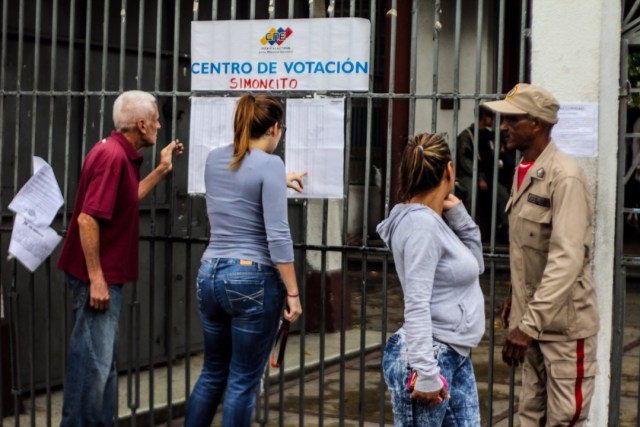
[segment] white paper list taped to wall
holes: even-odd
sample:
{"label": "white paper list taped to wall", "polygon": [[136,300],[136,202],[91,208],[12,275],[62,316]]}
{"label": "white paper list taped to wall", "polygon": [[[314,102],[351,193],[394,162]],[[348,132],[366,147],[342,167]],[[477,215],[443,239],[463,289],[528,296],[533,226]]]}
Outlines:
{"label": "white paper list taped to wall", "polygon": [[188,194],[205,194],[204,171],[207,156],[212,149],[233,143],[233,120],[236,104],[238,98],[222,97],[197,97],[191,99],[190,136],[189,141],[189,157]]}

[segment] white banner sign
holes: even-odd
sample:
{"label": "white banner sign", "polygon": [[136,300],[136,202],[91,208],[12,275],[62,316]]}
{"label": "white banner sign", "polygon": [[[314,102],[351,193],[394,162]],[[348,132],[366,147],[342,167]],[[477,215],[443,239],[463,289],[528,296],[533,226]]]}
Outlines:
{"label": "white banner sign", "polygon": [[191,73],[192,91],[321,91],[325,90],[368,91],[371,66],[369,61],[370,43],[370,21],[360,18],[323,18],[319,19],[216,21],[193,21],[191,32],[191,50],[192,56]]}

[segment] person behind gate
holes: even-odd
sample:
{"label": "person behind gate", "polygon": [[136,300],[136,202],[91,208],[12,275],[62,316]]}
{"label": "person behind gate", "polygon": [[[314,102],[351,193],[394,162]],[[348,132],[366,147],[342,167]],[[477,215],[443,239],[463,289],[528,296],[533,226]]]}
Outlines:
{"label": "person behind gate", "polygon": [[551,138],[551,130],[558,121],[559,103],[548,91],[539,86],[520,83],[509,92],[504,100],[488,102],[483,105],[502,115],[501,129],[507,133],[507,144],[521,151],[522,159],[516,170],[507,210],[509,215],[510,239],[511,295],[502,306],[501,320],[509,330],[502,352],[503,361],[512,366],[523,365],[519,415],[522,426],[583,426],[588,414],[598,368],[596,357],[599,316],[591,269],[592,243],[592,202],[582,171],[577,162],[561,152]]}
{"label": "person behind gate", "polygon": [[402,154],[398,178],[400,203],[393,208],[389,217],[378,225],[377,231],[391,251],[404,295],[404,325],[387,341],[382,360],[384,377],[391,394],[395,426],[433,426],[450,425],[475,427],[480,425],[478,394],[470,353],[483,336],[485,328],[484,300],[479,281],[484,265],[479,228],[473,221],[458,198],[452,195],[455,179],[449,146],[442,136],[425,133],[414,136]]}
{"label": "person behind gate", "polygon": [[184,150],[183,144],[176,139],[162,149],[158,166],[140,182],[139,170],[143,160],[141,151],[156,144],[157,132],[161,128],[156,100],[151,94],[140,91],[129,91],[121,94],[113,104],[113,118],[115,129],[110,136],[98,142],[86,156],[78,184],[74,209],[58,264],[58,268],[64,271],[73,302],[74,323],[69,342],[67,366],[63,392],[63,410],[61,426],[112,426],[117,398],[116,381],[117,375],[116,366],[119,316],[122,302],[122,284],[138,280],[139,203],[173,168],[172,155],[181,156]]}
{"label": "person behind gate", "polygon": [[205,357],[203,369],[189,399],[185,423],[187,427],[210,426],[225,391],[222,425],[229,427],[250,426],[256,395],[276,333],[285,302],[284,318],[293,323],[302,313],[295,273],[293,247],[288,224],[286,190],[287,178],[283,161],[273,153],[286,129],[282,123],[284,114],[281,102],[270,96],[245,94],[239,99],[235,114],[233,144],[212,150],[207,157],[205,168],[206,203],[211,229],[210,242],[203,255],[196,282],[198,307],[204,335]]}

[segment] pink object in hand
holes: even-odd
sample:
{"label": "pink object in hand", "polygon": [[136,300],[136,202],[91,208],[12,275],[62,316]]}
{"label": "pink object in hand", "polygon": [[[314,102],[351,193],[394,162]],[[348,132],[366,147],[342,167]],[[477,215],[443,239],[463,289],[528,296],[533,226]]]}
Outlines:
{"label": "pink object in hand", "polygon": [[441,381],[442,381],[444,390],[447,391],[448,391],[448,384],[445,377],[444,376],[440,374],[439,376]]}

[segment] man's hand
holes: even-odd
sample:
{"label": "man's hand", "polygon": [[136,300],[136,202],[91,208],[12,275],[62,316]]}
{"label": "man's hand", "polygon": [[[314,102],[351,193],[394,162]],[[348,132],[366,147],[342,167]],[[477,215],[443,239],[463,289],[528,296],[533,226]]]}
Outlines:
{"label": "man's hand", "polygon": [[143,200],[163,178],[172,171],[173,163],[173,155],[175,151],[176,157],[180,157],[184,152],[184,145],[177,139],[172,141],[165,147],[161,150],[160,157],[160,161],[156,168],[143,179],[140,182],[138,188],[138,196],[139,200]]}
{"label": "man's hand", "polygon": [[307,175],[307,172],[298,173],[294,172],[290,172],[286,174],[287,186],[288,187],[300,193],[301,193],[304,187],[303,183],[302,178]]}
{"label": "man's hand", "polygon": [[90,280],[90,305],[93,309],[104,311],[108,310],[110,297],[108,285],[102,276],[101,280]]}
{"label": "man's hand", "polygon": [[411,399],[418,399],[422,401],[426,404],[430,406],[435,406],[443,402],[444,400],[449,399],[449,395],[446,389],[444,387],[439,390],[432,392],[422,392],[414,389],[414,390],[411,394]]}
{"label": "man's hand", "polygon": [[510,332],[502,349],[502,358],[504,362],[510,366],[516,366],[524,362],[525,355],[532,342],[532,338],[527,335],[517,327],[512,331]]}
{"label": "man's hand", "polygon": [[166,146],[161,150],[161,153],[159,166],[163,167],[166,173],[171,172],[172,168],[173,153],[175,152],[176,158],[182,156],[184,152],[184,145],[177,139],[172,141]]}
{"label": "man's hand", "polygon": [[503,328],[506,329],[509,327],[509,318],[511,310],[512,301],[511,296],[508,296],[505,300],[502,305],[500,316],[502,323]]}

